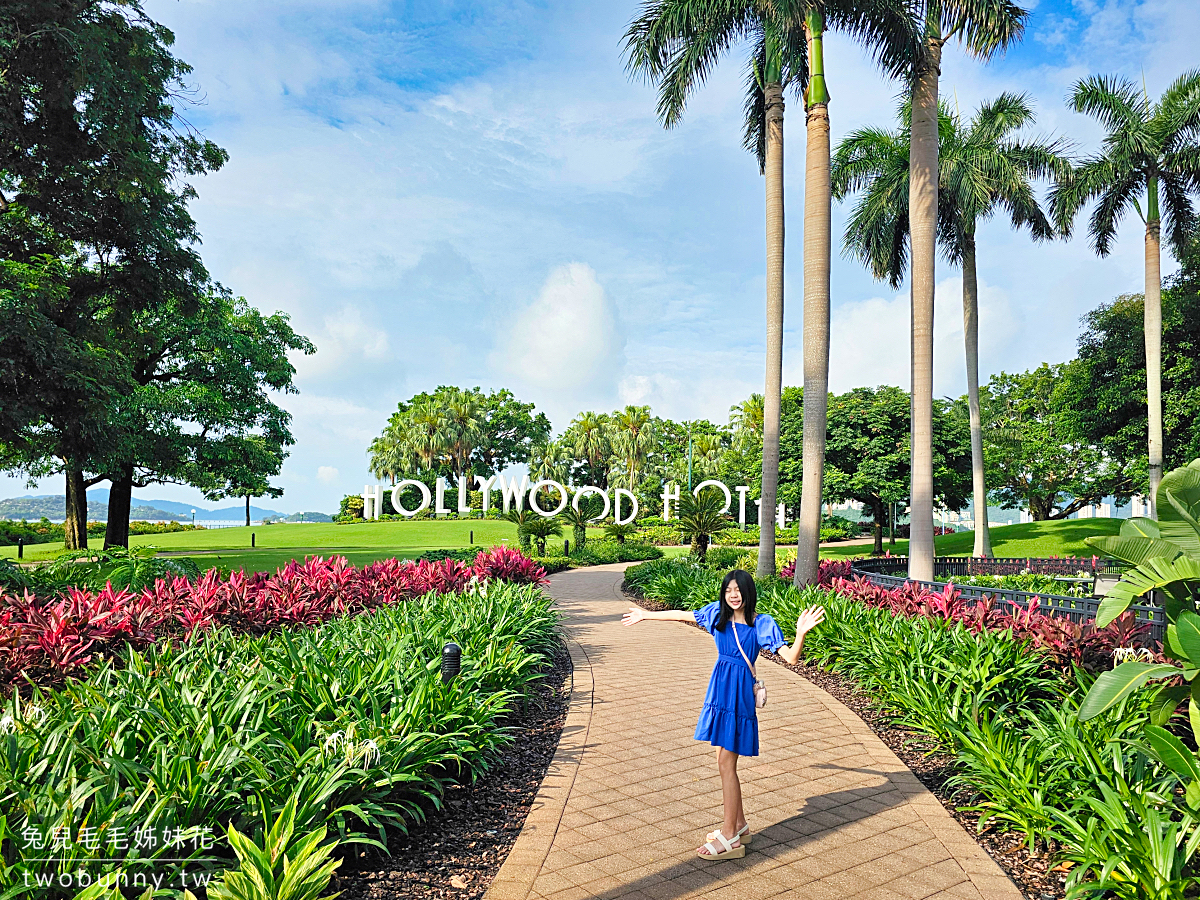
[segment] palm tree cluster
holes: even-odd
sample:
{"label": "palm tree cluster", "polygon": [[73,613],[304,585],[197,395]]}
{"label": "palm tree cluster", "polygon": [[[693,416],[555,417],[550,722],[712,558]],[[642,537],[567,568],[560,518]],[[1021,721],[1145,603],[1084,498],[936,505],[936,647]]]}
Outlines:
{"label": "palm tree cluster", "polygon": [[[936,252],[963,269],[964,316],[976,510],[987,509],[978,396],[978,308],[975,235],[978,223],[999,212],[1040,240],[1069,232],[1071,219],[1086,202],[1100,199],[1090,226],[1097,253],[1106,254],[1121,214],[1146,196],[1146,335],[1151,495],[1161,474],[1159,235],[1164,216],[1176,248],[1194,228],[1189,194],[1200,188],[1200,150],[1196,149],[1200,77],[1190,72],[1171,86],[1157,105],[1127,82],[1097,78],[1078,83],[1071,98],[1076,110],[1097,116],[1109,131],[1104,152],[1074,169],[1060,140],[1024,139],[1018,133],[1034,120],[1026,97],[1003,93],[965,122],[938,100],[943,46],[956,39],[969,55],[987,61],[1021,39],[1029,12],[1008,0],[646,0],[624,36],[628,69],[658,88],[658,118],[668,128],[680,123],[689,98],[708,78],[718,61],[739,44],[746,48],[745,147],[755,155],[766,183],[766,375],[761,418],[762,504],[773,509],[778,488],[784,291],[783,127],[785,94],[790,91],[804,106],[807,132],[804,199],[803,476],[795,582],[799,586],[816,580],[827,420],[830,310],[831,200],[863,192],[846,232],[846,247],[879,277],[898,286],[907,269],[911,291],[911,504],[910,578],[933,578],[933,318]],[[828,88],[822,46],[825,30],[842,31],[866,47],[886,76],[900,79],[907,89],[898,131],[866,128],[850,136],[833,157],[830,153]],[[759,575],[774,574],[774,524],[768,516],[761,526]],[[1051,217],[1041,211],[1031,183],[1041,177],[1055,181]],[[976,554],[991,553],[985,522],[976,535]]]}
{"label": "palm tree cluster", "polygon": [[412,474],[448,468],[458,477],[470,474],[470,456],[484,434],[485,416],[480,396],[472,392],[457,388],[442,389],[436,396],[420,398],[410,405],[403,406],[391,416],[382,434],[373,441],[369,448],[369,470],[375,477],[390,479],[391,483]]}

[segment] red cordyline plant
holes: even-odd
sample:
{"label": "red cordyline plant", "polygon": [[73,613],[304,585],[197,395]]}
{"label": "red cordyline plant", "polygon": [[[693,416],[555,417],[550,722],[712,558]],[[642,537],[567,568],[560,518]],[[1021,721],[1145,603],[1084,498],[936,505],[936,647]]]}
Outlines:
{"label": "red cordyline plant", "polygon": [[[847,578],[851,576],[851,562],[847,560],[826,560],[819,561],[818,580],[818,586],[827,588],[831,586],[833,579],[838,578]],[[780,571],[780,577],[786,580],[794,578],[796,564],[794,560],[784,565]]]}
{"label": "red cordyline plant", "polygon": [[865,605],[908,617],[926,617],[961,623],[972,630],[1011,630],[1016,638],[1029,640],[1033,647],[1046,653],[1060,669],[1067,670],[1076,665],[1093,671],[1110,668],[1114,650],[1119,647],[1141,647],[1148,643],[1149,625],[1137,622],[1129,613],[1103,629],[1096,629],[1094,622],[1079,623],[1040,611],[1038,598],[1034,597],[1026,608],[1002,612],[994,596],[986,595],[982,598],[967,598],[952,584],[948,584],[940,591],[934,591],[915,582],[906,582],[897,588],[886,588],[872,583],[864,577],[832,577],[828,586],[840,594]]}
{"label": "red cordyline plant", "polygon": [[100,654],[113,654],[125,643],[140,648],[170,636],[189,638],[194,632],[224,626],[257,635],[285,627],[313,627],[331,619],[405,601],[431,593],[460,593],[474,582],[498,581],[539,585],[547,583],[545,570],[516,550],[500,547],[480,552],[473,565],[449,559],[439,561],[386,559],[356,569],[343,557],[290,562],[274,574],[235,572],[226,577],[211,569],[193,583],[184,578],[162,579],[139,593],[107,587],[98,593],[71,587],[65,594],[49,598],[0,594],[0,686],[22,681],[53,682],[79,672]]}

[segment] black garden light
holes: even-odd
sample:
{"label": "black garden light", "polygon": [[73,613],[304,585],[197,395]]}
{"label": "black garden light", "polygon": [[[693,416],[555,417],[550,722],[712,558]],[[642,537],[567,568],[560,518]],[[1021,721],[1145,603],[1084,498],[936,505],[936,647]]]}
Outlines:
{"label": "black garden light", "polygon": [[461,666],[461,657],[462,651],[460,646],[453,642],[449,642],[444,646],[442,654],[441,673],[443,683],[448,683],[459,674]]}

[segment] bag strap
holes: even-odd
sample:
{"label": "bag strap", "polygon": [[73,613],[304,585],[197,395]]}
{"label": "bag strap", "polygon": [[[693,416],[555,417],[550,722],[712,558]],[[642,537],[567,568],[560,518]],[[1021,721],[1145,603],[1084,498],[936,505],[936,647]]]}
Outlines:
{"label": "bag strap", "polygon": [[755,668],[743,650],[736,629],[736,623],[731,618],[730,625],[732,627],[739,651],[743,657],[751,671],[754,678],[757,682],[757,677]]}

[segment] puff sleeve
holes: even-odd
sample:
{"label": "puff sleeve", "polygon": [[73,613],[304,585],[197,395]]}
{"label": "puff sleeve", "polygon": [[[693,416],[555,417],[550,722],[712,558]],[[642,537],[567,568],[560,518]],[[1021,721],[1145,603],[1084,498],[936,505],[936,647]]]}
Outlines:
{"label": "puff sleeve", "polygon": [[719,601],[714,601],[709,604],[699,609],[693,611],[693,615],[698,625],[703,629],[711,634],[713,631],[713,627],[720,615],[720,606]]}
{"label": "puff sleeve", "polygon": [[777,651],[781,646],[785,645],[786,641],[780,628],[771,615],[758,613],[755,617],[755,628],[757,640],[759,646],[772,652]]}

